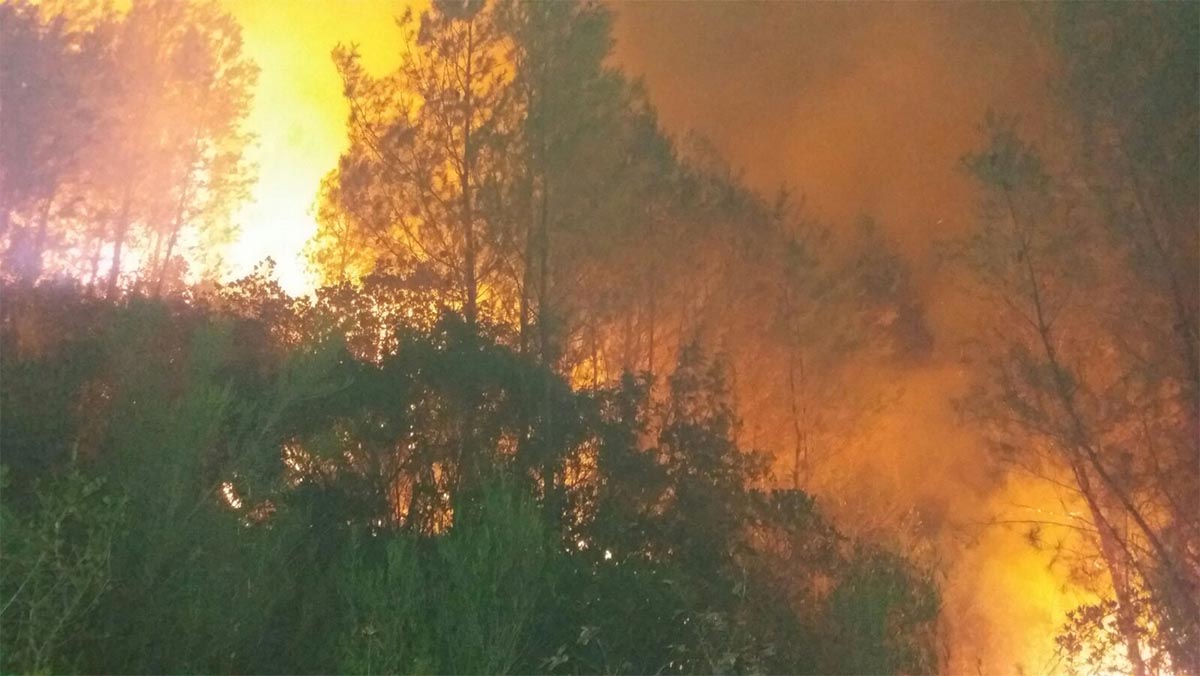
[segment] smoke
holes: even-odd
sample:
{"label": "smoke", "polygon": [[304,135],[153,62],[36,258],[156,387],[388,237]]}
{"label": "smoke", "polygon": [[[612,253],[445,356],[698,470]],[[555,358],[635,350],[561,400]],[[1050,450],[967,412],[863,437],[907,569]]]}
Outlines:
{"label": "smoke", "polygon": [[[1022,481],[1008,482],[985,458],[977,439],[956,420],[950,403],[967,383],[957,349],[968,325],[981,320],[932,255],[935,240],[962,231],[975,215],[973,190],[957,159],[979,142],[978,127],[988,109],[1023,112],[1034,120],[1044,114],[1048,57],[1035,37],[1028,8],[1013,3],[615,3],[618,65],[644,80],[666,127],[676,133],[698,131],[764,194],[786,184],[805,197],[809,214],[848,231],[859,214],[873,214],[910,263],[937,338],[937,352],[923,364],[857,376],[864,391],[885,383],[901,383],[902,395],[866,422],[870,429],[820,482],[822,499],[843,525],[886,528],[905,522],[930,543],[943,578],[953,672],[1014,673],[1019,662],[1034,674],[1050,662],[1052,632],[1074,600],[1038,553],[1012,531],[978,527],[995,511],[1052,499]],[[243,235],[230,264],[241,273],[265,256],[275,257],[284,286],[294,292],[310,288],[300,253],[316,226],[310,207],[321,176],[334,166],[345,143],[345,107],[339,79],[327,54],[337,42],[359,43],[367,69],[380,73],[396,65],[401,47],[393,19],[411,4],[402,0],[321,1],[221,0],[243,26],[246,50],[262,69],[250,126],[258,138],[259,182],[239,218]]]}
{"label": "smoke", "polygon": [[742,167],[751,185],[767,190],[785,182],[807,193],[818,215],[845,222],[864,211],[885,217],[910,253],[918,253],[938,221],[960,218],[971,192],[956,168],[958,156],[974,143],[976,130],[987,109],[1028,109],[1044,91],[1044,61],[1024,8],[1017,5],[981,4],[765,3],[630,3],[616,5],[617,61],[629,72],[643,77],[667,127],[675,130],[692,129],[712,140],[731,162]]}
{"label": "smoke", "polygon": [[982,320],[947,271],[936,263],[935,242],[964,231],[976,214],[974,191],[958,160],[980,143],[979,127],[988,109],[1022,113],[1031,125],[1048,116],[1049,55],[1036,35],[1036,18],[1026,6],[998,3],[616,3],[616,62],[628,73],[642,78],[666,128],[677,135],[692,130],[706,138],[765,195],[784,184],[803,196],[809,214],[848,232],[860,213],[874,216],[911,264],[939,345],[933,358],[919,365],[866,374],[856,386],[868,390],[882,383],[899,383],[900,395],[871,420],[869,438],[832,461],[833,471],[813,488],[843,524],[906,524],[935,550],[931,557],[942,572],[951,672],[1040,673],[1053,664],[1053,636],[1068,608],[1079,602],[1050,567],[1047,556],[1031,548],[1018,531],[983,526],[994,514],[1022,505],[1053,503],[1055,498],[1026,481],[1008,478],[988,461],[979,440],[956,419],[952,403],[968,383],[958,351],[969,328]]}

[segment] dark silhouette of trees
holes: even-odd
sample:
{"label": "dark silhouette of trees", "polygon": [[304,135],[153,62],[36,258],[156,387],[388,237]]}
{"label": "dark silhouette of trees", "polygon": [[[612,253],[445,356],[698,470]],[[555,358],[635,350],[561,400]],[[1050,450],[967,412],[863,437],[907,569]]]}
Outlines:
{"label": "dark silhouette of trees", "polygon": [[338,237],[361,232],[387,271],[414,260],[437,264],[471,325],[479,320],[481,302],[498,303],[497,277],[505,245],[498,236],[497,215],[480,207],[501,177],[510,72],[503,62],[504,51],[494,18],[496,7],[490,2],[440,1],[416,20],[409,12],[401,20],[405,46],[400,67],[388,77],[372,78],[363,71],[353,47],[340,47],[333,52],[350,108],[351,149],[341,159],[336,175],[327,182],[322,213],[326,226],[349,228],[328,240],[330,246],[338,246]]}
{"label": "dark silhouette of trees", "polygon": [[0,7],[0,51],[0,89],[3,93],[3,105],[0,109],[0,236],[7,241],[4,264],[13,276],[32,282],[42,274],[44,250],[60,243],[63,234],[54,227],[72,199],[68,188],[80,178],[84,162],[84,148],[99,123],[97,105],[87,97],[93,92],[91,65],[101,60],[99,45],[63,15],[46,20],[37,6],[23,2],[11,2]]}
{"label": "dark silhouette of trees", "polygon": [[1200,630],[1200,562],[1197,558],[1200,461],[1197,409],[1197,229],[1200,216],[1195,195],[1198,75],[1196,47],[1200,18],[1194,7],[1175,7],[1159,12],[1142,7],[1060,7],[1047,22],[1065,64],[1058,86],[1067,132],[1061,145],[1038,149],[1019,137],[1012,120],[989,118],[987,147],[965,161],[984,193],[984,217],[963,248],[969,269],[1003,318],[981,344],[987,350],[979,385],[967,408],[989,430],[1000,454],[1024,470],[1057,483],[1080,508],[1078,535],[1103,563],[1107,599],[1076,611],[1060,643],[1068,660],[1084,660],[1118,644],[1133,673],[1195,672],[1200,666],[1196,645]]}
{"label": "dark silhouette of trees", "polygon": [[44,16],[42,9],[19,2],[5,5],[3,142],[5,267],[12,276],[32,281],[42,276],[48,261],[54,273],[69,272],[102,284],[104,292],[112,296],[131,270],[131,279],[157,295],[167,289],[181,290],[186,271],[218,275],[221,247],[232,240],[231,213],[247,193],[253,173],[242,156],[249,139],[243,127],[257,70],[241,53],[240,27],[214,3],[144,1],[119,14],[105,8],[91,14]]}
{"label": "dark silhouette of trees", "polygon": [[[335,51],[351,110],[348,126],[352,146],[324,182],[318,208],[322,227],[310,246],[311,259],[324,280],[355,283],[370,271],[403,276],[418,266],[440,279],[452,307],[467,308],[464,280],[473,274],[485,282],[488,319],[511,326],[517,350],[535,355],[550,368],[597,389],[613,383],[624,371],[668,374],[682,346],[696,339],[727,350],[737,376],[733,387],[755,436],[774,439],[794,436],[812,466],[852,436],[850,419],[830,411],[848,408],[837,380],[851,355],[910,361],[927,354],[931,340],[905,264],[876,230],[836,247],[825,232],[789,206],[782,215],[742,185],[738,176],[698,138],[676,143],[661,130],[647,94],[605,63],[611,47],[609,12],[597,4],[498,2],[469,5],[464,15],[436,5],[418,20],[408,17],[401,23],[413,38],[398,71],[380,79],[365,75],[350,47]],[[443,138],[464,123],[444,120],[432,100],[474,101],[472,184],[464,191],[459,171],[437,179],[430,173],[463,165],[465,132]],[[464,46],[437,48],[460,31],[479,31],[473,46],[480,54],[473,81],[433,77],[437,72],[466,72]],[[461,219],[465,195],[470,194],[474,223],[465,229]],[[788,380],[764,365],[781,360],[793,365]],[[467,232],[475,239],[475,264],[468,264]],[[763,300],[770,302],[769,330],[763,331]]]}
{"label": "dark silhouette of trees", "polygon": [[[490,329],[450,313],[430,323],[417,313],[399,312],[391,350],[350,350],[364,328],[347,321],[340,288],[329,289],[326,302],[299,304],[259,274],[192,301],[133,298],[119,305],[56,286],[6,290],[0,348],[4,411],[22,422],[1,429],[8,482],[3,497],[6,532],[23,533],[21,547],[5,549],[4,667],[141,672],[194,671],[255,672],[404,671],[472,672],[727,671],[827,672],[870,668],[850,658],[867,647],[900,669],[932,650],[931,616],[910,609],[910,599],[935,594],[933,586],[900,563],[879,564],[835,531],[802,492],[764,493],[757,485],[761,459],[732,441],[737,422],[720,364],[693,346],[683,351],[662,402],[647,401],[647,383],[628,376],[610,389],[576,390],[533,357],[499,344]],[[781,594],[780,552],[788,552],[826,583]],[[857,642],[836,648],[826,638],[835,626]],[[892,580],[867,587],[845,571]],[[541,416],[548,395],[554,416]]]}

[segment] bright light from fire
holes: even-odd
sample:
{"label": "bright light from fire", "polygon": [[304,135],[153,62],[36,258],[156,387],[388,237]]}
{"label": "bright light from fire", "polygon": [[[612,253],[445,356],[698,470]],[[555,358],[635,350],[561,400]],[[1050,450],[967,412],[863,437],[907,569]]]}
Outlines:
{"label": "bright light from fire", "polygon": [[259,166],[259,181],[252,190],[250,200],[235,218],[242,230],[229,255],[230,274],[235,277],[249,273],[256,263],[269,256],[274,259],[281,284],[291,293],[304,293],[312,288],[303,257],[304,246],[317,228],[312,207],[321,177],[334,167],[345,144],[346,107],[341,94],[341,83],[328,55],[337,42],[359,42],[365,65],[375,73],[393,67],[399,58],[398,31],[393,20],[409,4],[401,0],[359,0],[355,2],[278,2],[274,0],[223,0],[224,5],[242,25],[246,52],[262,69],[248,128],[257,136],[257,145],[249,155]]}

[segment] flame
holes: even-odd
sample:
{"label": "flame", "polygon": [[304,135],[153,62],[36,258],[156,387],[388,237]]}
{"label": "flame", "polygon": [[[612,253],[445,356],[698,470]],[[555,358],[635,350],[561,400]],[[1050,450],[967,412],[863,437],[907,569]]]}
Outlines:
{"label": "flame", "polygon": [[258,139],[249,156],[259,167],[259,178],[246,205],[235,216],[241,235],[229,250],[230,276],[239,277],[249,273],[266,256],[274,259],[281,284],[289,293],[308,293],[313,287],[303,255],[303,247],[316,230],[313,204],[321,177],[336,166],[337,158],[346,147],[345,120],[349,110],[342,96],[340,79],[328,54],[337,43],[359,43],[364,65],[373,73],[385,72],[398,64],[400,47],[393,18],[413,4],[404,0],[359,0],[355,2],[279,2],[275,0],[221,0],[224,7],[242,24],[245,52],[262,69],[247,127]]}

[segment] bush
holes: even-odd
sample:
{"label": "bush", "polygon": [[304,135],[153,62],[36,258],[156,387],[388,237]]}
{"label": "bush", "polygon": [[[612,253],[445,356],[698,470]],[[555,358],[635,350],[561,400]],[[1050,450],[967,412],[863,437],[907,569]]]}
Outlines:
{"label": "bush", "polygon": [[[760,478],[758,456],[733,442],[737,424],[720,365],[693,347],[684,350],[663,402],[650,400],[648,380],[626,377],[613,389],[579,393],[553,372],[451,317],[398,332],[395,351],[356,361],[329,323],[299,314],[270,320],[208,306],[133,298],[119,305],[40,289],[2,309],[4,446],[16,449],[20,480],[3,494],[2,668],[25,672],[72,670],[117,673],[695,673],[931,671],[936,590],[901,558],[851,544],[822,517],[810,497],[795,491],[765,495],[750,489]],[[45,319],[55,306],[70,308],[49,343],[18,335],[29,310]],[[272,321],[291,327],[281,340]]]}
{"label": "bush", "polygon": [[[6,502],[0,503],[0,528],[5,540],[0,557],[0,633],[4,636],[1,667],[6,673],[41,673],[72,671],[81,667],[76,660],[79,653],[78,634],[94,620],[94,610],[102,595],[111,588],[113,579],[113,544],[125,518],[125,501],[108,488],[102,479],[90,478],[75,469],[63,477],[41,481],[35,489],[36,504],[24,513],[14,511]],[[0,491],[7,487],[7,471],[0,465]]]}

